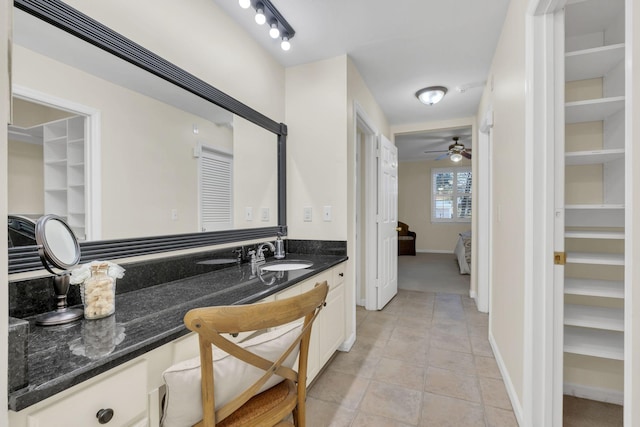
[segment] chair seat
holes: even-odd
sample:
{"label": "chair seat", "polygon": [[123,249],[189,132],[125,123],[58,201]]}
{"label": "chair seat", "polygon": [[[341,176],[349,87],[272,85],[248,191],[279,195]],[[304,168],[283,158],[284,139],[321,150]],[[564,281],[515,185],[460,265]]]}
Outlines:
{"label": "chair seat", "polygon": [[[281,419],[291,412],[296,405],[297,393],[296,386],[291,380],[285,380],[284,381],[261,393],[254,396],[241,407],[232,414],[217,425],[221,427],[231,427],[258,426],[264,425],[270,427],[274,425],[273,418]],[[284,407],[289,407],[288,411],[283,409],[283,404],[287,399],[290,400],[290,405],[284,404]],[[294,425],[289,423],[281,423],[277,426]]]}

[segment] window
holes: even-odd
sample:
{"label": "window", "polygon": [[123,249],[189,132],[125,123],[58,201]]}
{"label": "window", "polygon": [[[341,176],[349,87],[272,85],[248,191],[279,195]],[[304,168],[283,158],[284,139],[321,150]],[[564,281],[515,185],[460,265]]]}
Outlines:
{"label": "window", "polygon": [[233,159],[232,155],[215,150],[203,145],[201,149],[199,161],[200,199],[201,231],[225,230],[233,228],[233,195],[232,190],[233,168]]}
{"label": "window", "polygon": [[471,193],[472,181],[472,173],[470,168],[466,167],[456,167],[454,168],[432,169],[432,207],[431,216],[432,222],[470,222],[472,213],[472,197]]}

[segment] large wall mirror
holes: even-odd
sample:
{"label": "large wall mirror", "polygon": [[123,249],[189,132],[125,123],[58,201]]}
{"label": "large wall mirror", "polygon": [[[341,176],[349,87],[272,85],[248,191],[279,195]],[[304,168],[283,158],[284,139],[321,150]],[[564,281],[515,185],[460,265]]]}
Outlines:
{"label": "large wall mirror", "polygon": [[[285,201],[285,158],[286,126],[268,118],[59,1],[16,0],[14,12],[13,85],[14,120],[9,129],[9,214],[36,218],[47,213],[64,217],[81,242],[84,260],[99,256],[105,258],[269,237],[286,230]],[[10,272],[23,271],[35,268],[31,247],[19,247],[9,248]]]}

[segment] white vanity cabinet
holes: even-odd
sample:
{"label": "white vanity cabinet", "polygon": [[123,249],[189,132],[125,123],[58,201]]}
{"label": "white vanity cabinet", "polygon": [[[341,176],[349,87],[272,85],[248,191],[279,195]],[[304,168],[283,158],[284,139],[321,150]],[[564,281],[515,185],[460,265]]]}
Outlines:
{"label": "white vanity cabinet", "polygon": [[[126,363],[18,412],[9,411],[9,427],[47,427],[56,426],[73,427],[110,426],[117,427],[159,427],[162,410],[162,398],[164,394],[163,372],[175,363],[199,356],[198,335],[191,333],[144,354]],[[345,338],[345,309],[344,278],[346,263],[342,263],[259,302],[267,302],[298,295],[313,288],[315,284],[326,280],[330,287],[325,306],[314,323],[309,353],[308,384],[314,379]],[[113,417],[106,423],[99,423],[99,411],[113,411]],[[251,333],[232,337],[233,341],[241,341],[249,337]]]}
{"label": "white vanity cabinet", "polygon": [[9,426],[14,427],[49,427],[53,426],[76,427],[88,427],[106,425],[110,427],[141,427],[149,425],[148,413],[147,378],[148,371],[146,361],[141,358],[107,372],[17,413],[9,410]]}
{"label": "white vanity cabinet", "polygon": [[342,263],[330,269],[325,271],[295,286],[276,294],[276,299],[281,299],[301,294],[311,289],[318,283],[326,280],[329,286],[329,290],[326,300],[326,305],[321,311],[312,328],[311,340],[309,349],[307,379],[308,385],[314,379],[345,339],[345,311],[344,278],[346,263]]}

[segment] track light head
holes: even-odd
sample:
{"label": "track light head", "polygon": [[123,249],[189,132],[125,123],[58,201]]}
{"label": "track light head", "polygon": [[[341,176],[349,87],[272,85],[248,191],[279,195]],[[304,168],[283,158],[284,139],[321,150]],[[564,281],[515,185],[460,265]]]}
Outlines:
{"label": "track light head", "polygon": [[271,38],[276,39],[280,36],[280,31],[278,26],[278,22],[274,19],[273,18],[270,22],[270,27],[269,34]]}
{"label": "track light head", "polygon": [[286,51],[290,50],[291,46],[289,39],[289,35],[288,33],[284,33],[282,37],[281,48],[282,50]]}
{"label": "track light head", "polygon": [[255,22],[259,25],[263,25],[266,21],[266,17],[264,13],[264,6],[262,2],[258,2],[256,5],[256,9]]}

